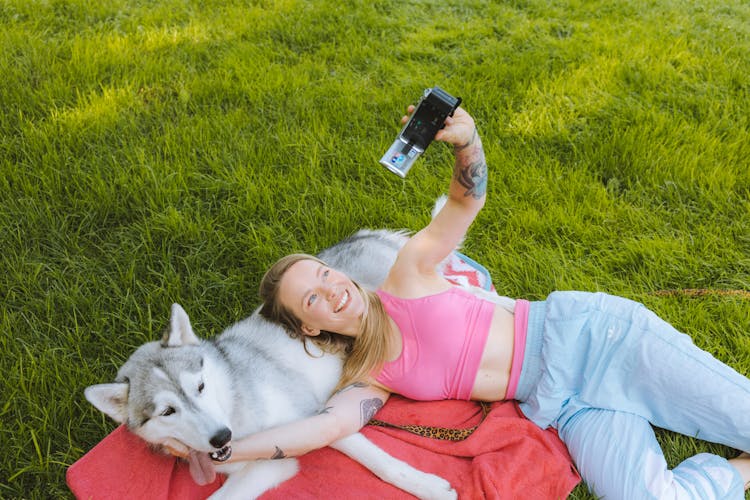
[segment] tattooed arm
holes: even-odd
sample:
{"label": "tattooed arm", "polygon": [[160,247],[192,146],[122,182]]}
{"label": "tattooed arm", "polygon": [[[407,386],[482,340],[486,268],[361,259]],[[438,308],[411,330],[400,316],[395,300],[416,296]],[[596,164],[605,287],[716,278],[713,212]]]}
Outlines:
{"label": "tattooed arm", "polygon": [[358,432],[384,404],[390,394],[381,388],[365,383],[355,383],[340,390],[329,399],[322,410],[316,415],[256,433],[231,443],[233,452],[229,462],[260,459],[277,459],[298,456],[313,450],[324,447],[344,437]]}
{"label": "tattooed arm", "polygon": [[[458,246],[478,213],[484,205],[486,196],[488,171],[481,139],[478,134],[473,118],[460,106],[451,117],[446,120],[446,126],[438,132],[435,139],[453,145],[455,161],[446,204],[427,226],[412,237],[399,254],[397,262],[388,278],[394,277],[396,281],[409,281],[412,272],[434,275],[436,266]],[[389,289],[387,282],[383,289]]]}

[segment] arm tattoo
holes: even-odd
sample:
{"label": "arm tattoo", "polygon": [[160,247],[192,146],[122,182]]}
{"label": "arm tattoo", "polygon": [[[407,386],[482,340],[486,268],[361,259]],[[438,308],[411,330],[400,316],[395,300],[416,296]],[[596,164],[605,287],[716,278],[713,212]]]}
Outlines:
{"label": "arm tattoo", "polygon": [[475,199],[480,199],[486,194],[487,182],[487,165],[483,158],[471,164],[467,167],[461,169],[457,168],[455,175],[459,184],[467,189],[463,196],[471,196]]}
{"label": "arm tattoo", "polygon": [[333,407],[329,406],[319,410],[317,413],[318,415],[323,414],[328,414]]}
{"label": "arm tattoo", "polygon": [[472,136],[468,142],[464,144],[454,146],[454,151],[460,151],[468,147],[474,143],[476,139],[477,135],[477,130],[475,126],[473,132]]}
{"label": "arm tattoo", "polygon": [[284,452],[277,446],[276,445],[276,450],[274,454],[271,457],[272,460],[282,459],[287,458]]}
{"label": "arm tattoo", "polygon": [[355,382],[336,391],[335,394],[339,394],[345,392],[350,389],[367,387],[368,385],[367,383],[361,382]]}
{"label": "arm tattoo", "polygon": [[382,400],[378,398],[373,398],[371,399],[364,400],[360,402],[361,410],[362,426],[366,425],[372,418],[376,414],[378,410],[382,408],[384,404]]}

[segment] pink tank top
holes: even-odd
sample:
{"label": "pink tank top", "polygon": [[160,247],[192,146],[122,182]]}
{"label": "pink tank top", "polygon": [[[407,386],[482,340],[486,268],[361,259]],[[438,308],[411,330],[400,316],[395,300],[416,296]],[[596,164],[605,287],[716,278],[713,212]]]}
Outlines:
{"label": "pink tank top", "polygon": [[452,287],[444,292],[414,299],[398,298],[381,290],[377,291],[387,313],[395,322],[402,334],[402,351],[398,358],[384,364],[376,380],[399,394],[415,400],[433,400],[456,399],[469,400],[487,339],[496,304],[482,299],[459,287]]}

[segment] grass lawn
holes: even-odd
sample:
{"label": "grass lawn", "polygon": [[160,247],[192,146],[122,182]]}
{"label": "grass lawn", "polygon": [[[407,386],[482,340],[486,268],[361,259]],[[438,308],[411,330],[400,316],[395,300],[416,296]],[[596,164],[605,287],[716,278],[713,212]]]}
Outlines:
{"label": "grass lawn", "polygon": [[[473,0],[420,1],[182,0],[0,0],[0,308],[0,393],[0,498],[70,498],[64,470],[115,427],[83,399],[83,387],[108,380],[137,345],[160,336],[173,301],[183,304],[201,335],[212,336],[257,306],[257,285],[264,270],[279,256],[292,251],[315,252],[363,227],[418,230],[428,219],[433,200],[446,189],[453,162],[448,147],[434,144],[403,181],[376,163],[395,137],[403,109],[435,84],[462,98],[483,136],[490,173],[487,204],[467,237],[465,252],[489,269],[501,294],[539,300],[555,289],[601,290],[639,300],[694,338],[698,345],[746,375],[750,375],[750,11],[748,2],[523,0],[500,2]],[[661,431],[659,437],[671,466],[700,450],[733,456],[733,450]],[[581,485],[572,498],[592,498]],[[707,288],[705,295],[683,291]]]}

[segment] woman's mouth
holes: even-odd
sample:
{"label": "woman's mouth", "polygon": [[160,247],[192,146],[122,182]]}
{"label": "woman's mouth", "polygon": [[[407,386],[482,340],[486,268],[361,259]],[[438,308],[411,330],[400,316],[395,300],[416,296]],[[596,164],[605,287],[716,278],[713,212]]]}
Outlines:
{"label": "woman's mouth", "polygon": [[338,313],[344,309],[348,303],[349,301],[349,292],[345,290],[340,299],[335,309],[334,308],[334,313]]}

